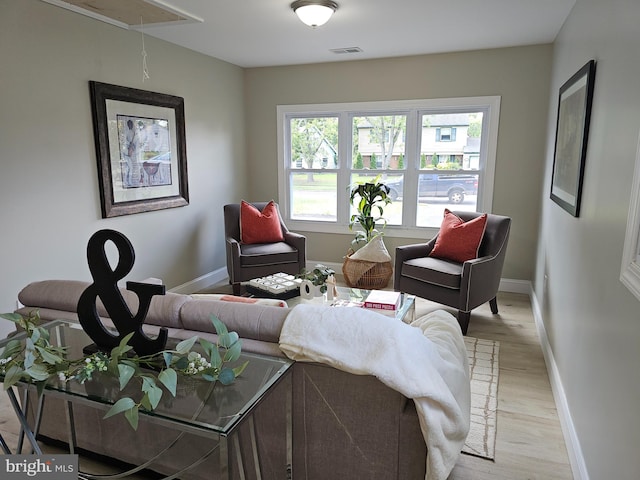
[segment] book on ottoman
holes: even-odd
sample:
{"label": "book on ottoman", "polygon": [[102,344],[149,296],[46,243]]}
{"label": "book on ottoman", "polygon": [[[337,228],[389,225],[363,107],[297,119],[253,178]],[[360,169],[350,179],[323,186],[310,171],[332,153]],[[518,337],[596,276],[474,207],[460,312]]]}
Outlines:
{"label": "book on ottoman", "polygon": [[380,311],[383,313],[394,314],[400,308],[401,302],[401,293],[399,292],[382,290],[372,290],[367,297],[364,303],[364,308]]}

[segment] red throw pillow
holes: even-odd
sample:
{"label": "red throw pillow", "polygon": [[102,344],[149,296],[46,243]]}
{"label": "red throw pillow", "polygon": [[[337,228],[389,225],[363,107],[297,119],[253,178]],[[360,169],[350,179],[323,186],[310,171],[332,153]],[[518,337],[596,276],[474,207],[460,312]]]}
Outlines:
{"label": "red throw pillow", "polygon": [[261,212],[252,205],[242,200],[240,214],[240,223],[241,241],[246,244],[267,243],[279,242],[284,240],[277,208],[273,201],[269,202]]}
{"label": "red throw pillow", "polygon": [[487,214],[483,214],[475,219],[465,222],[459,217],[445,208],[444,218],[435,245],[429,256],[453,261],[461,263],[472,259],[477,258],[480,244],[484,234],[487,218]]}

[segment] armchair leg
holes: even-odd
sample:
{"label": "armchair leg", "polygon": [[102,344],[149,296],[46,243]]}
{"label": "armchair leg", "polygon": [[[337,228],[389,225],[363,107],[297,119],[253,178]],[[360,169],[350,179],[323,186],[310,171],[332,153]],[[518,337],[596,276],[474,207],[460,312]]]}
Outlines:
{"label": "armchair leg", "polygon": [[239,296],[241,293],[241,283],[233,283],[232,285],[233,293],[234,295]]}
{"label": "armchair leg", "polygon": [[491,311],[494,315],[497,314],[498,314],[497,297],[493,297],[489,302]]}
{"label": "armchair leg", "polygon": [[463,335],[467,334],[468,327],[470,319],[470,313],[472,312],[468,312],[458,311],[458,315],[457,318],[458,322],[460,325]]}

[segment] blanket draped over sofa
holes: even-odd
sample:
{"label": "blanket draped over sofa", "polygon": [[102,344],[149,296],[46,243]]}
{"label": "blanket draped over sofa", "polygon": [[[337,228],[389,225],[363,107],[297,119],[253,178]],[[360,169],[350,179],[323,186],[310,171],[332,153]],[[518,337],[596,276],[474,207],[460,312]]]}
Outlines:
{"label": "blanket draped over sofa", "polygon": [[362,309],[350,309],[348,317],[343,308],[329,308],[313,305],[297,305],[287,317],[280,334],[280,348],[289,357],[297,361],[319,362],[356,375],[372,375],[391,388],[414,400],[427,447],[426,480],[445,480],[454,467],[469,430],[470,414],[470,387],[468,362],[462,334],[455,318],[446,312],[439,310],[419,318],[408,325],[390,317]]}

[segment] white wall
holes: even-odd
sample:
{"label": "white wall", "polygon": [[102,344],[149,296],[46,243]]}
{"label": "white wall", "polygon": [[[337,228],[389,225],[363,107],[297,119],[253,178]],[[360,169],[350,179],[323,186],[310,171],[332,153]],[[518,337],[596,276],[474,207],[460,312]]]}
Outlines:
{"label": "white wall", "polygon": [[[87,240],[95,231],[105,228],[119,230],[131,240],[136,251],[136,265],[127,280],[139,280],[152,276],[161,278],[171,288],[225,266],[222,204],[242,197],[245,180],[244,107],[242,90],[243,72],[240,68],[149,37],[144,38],[151,80],[142,83],[141,35],[35,0],[1,0],[0,5],[0,248],[0,312],[13,311],[18,291],[30,281],[55,278],[91,280],[85,255]],[[97,171],[88,81],[93,80],[184,97],[190,206],[108,219],[101,218]]]}
{"label": "white wall", "polygon": [[[640,96],[638,92],[640,65],[638,61],[640,5],[636,0],[578,0],[554,45],[552,88],[546,146],[546,175],[541,206],[542,216],[536,269],[535,292],[581,450],[583,463],[579,478],[604,479],[637,479],[640,471],[640,456],[636,453],[640,440],[640,416],[637,411],[640,400],[640,303],[619,280],[632,176],[640,126]],[[559,87],[590,59],[597,61],[594,98],[580,218],[574,218],[549,199],[558,95]]]}

